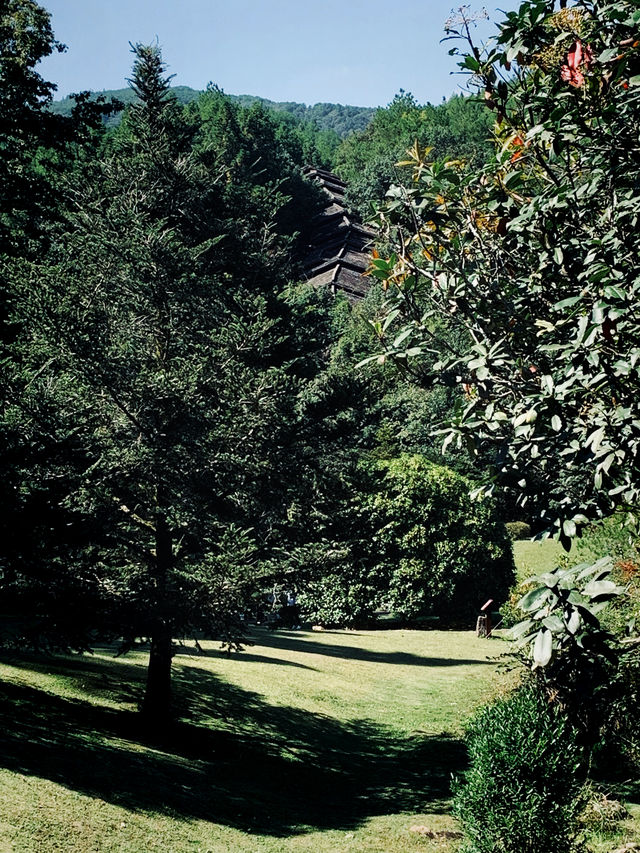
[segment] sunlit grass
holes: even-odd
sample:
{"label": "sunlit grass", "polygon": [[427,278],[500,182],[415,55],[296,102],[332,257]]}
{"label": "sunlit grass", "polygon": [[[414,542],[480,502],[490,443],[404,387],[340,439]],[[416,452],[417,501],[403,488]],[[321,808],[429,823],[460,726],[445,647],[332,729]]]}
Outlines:
{"label": "sunlit grass", "polygon": [[6,735],[1,774],[0,835],[11,851],[123,851],[127,853],[142,851],[266,851],[442,851],[455,850],[457,827],[447,812],[450,773],[465,762],[458,735],[472,709],[497,690],[496,659],[504,649],[501,640],[478,640],[472,632],[258,632],[245,653],[228,659],[213,643],[204,643],[204,655],[185,647],[175,661],[176,700],[184,712],[181,721],[166,742],[150,741],[138,727],[133,709],[144,676],[145,652],[115,660],[107,650],[93,656],[42,658],[27,656],[5,660],[0,670],[4,683],[2,712]]}
{"label": "sunlit grass", "polygon": [[516,564],[518,580],[522,581],[531,576],[551,571],[557,567],[560,561],[566,558],[567,554],[559,542],[551,539],[537,541],[525,540],[514,542],[514,559]]}
{"label": "sunlit grass", "polygon": [[[5,659],[0,666],[0,786],[0,853],[148,853],[344,853],[455,852],[460,846],[459,828],[449,812],[450,776],[464,767],[465,755],[459,736],[472,710],[503,688],[506,677],[499,664],[506,645],[501,639],[480,640],[470,631],[258,632],[243,654],[229,658],[213,643],[203,643],[203,654],[186,645],[175,659],[175,698],[182,715],[166,738],[151,738],[140,725],[135,710],[145,676],[146,653],[142,650],[120,659],[106,648],[92,656],[36,657],[28,654]],[[623,827],[619,839],[629,840],[638,826],[637,816]],[[605,840],[594,839],[594,850],[605,853]]]}

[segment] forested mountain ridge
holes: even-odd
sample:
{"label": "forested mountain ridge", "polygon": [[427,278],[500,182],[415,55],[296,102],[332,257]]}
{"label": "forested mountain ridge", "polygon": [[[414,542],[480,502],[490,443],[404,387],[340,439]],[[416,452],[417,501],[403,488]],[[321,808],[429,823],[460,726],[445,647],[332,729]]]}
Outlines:
{"label": "forested mountain ridge", "polygon": [[[327,103],[317,103],[312,106],[294,102],[277,102],[257,96],[243,94],[227,96],[245,108],[258,103],[275,112],[288,113],[301,122],[315,122],[320,130],[333,130],[342,138],[353,132],[361,132],[366,128],[376,111],[376,108]],[[137,99],[132,90],[129,87],[115,90],[106,90],[91,93],[91,98],[95,99],[100,96],[107,100],[115,99],[125,104],[133,103]],[[180,104],[186,104],[196,100],[202,92],[186,86],[176,86],[171,88],[171,92]],[[55,114],[70,116],[74,101],[71,96],[52,102],[51,109]],[[120,120],[121,112],[108,119],[107,124],[117,124]]]}

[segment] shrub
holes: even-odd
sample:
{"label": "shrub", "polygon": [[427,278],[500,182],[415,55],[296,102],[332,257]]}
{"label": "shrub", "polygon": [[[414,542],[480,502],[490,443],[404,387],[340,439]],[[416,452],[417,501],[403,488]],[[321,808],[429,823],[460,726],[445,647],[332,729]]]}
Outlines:
{"label": "shrub", "polygon": [[512,541],[526,540],[531,538],[532,534],[531,526],[527,523],[523,521],[513,521],[511,522],[507,522],[505,526],[508,534]]}
{"label": "shrub", "polygon": [[577,743],[577,734],[565,716],[555,706],[550,705],[540,688],[531,683],[483,708],[472,720],[466,733],[471,766],[462,779],[454,782],[454,811],[461,821],[469,842],[465,853],[568,853],[574,849],[579,828],[578,817],[583,805],[582,789],[586,765],[584,749]]}
{"label": "shrub", "polygon": [[590,831],[601,833],[612,833],[616,831],[620,822],[629,817],[629,813],[626,807],[618,800],[610,798],[604,791],[600,790],[592,782],[587,782],[584,790],[585,796],[585,805],[579,819],[581,824]]}
{"label": "shrub", "polygon": [[608,555],[615,560],[633,560],[639,557],[638,543],[635,528],[624,526],[625,518],[619,514],[589,525],[584,531],[581,538],[576,542],[576,551],[580,561],[591,562]]}
{"label": "shrub", "polygon": [[640,550],[635,529],[623,526],[623,520],[618,516],[612,516],[597,524],[591,524],[577,544],[577,554],[581,559],[594,560],[607,556],[613,558],[613,570],[611,576],[614,581],[625,588],[626,594],[617,598],[607,610],[603,619],[604,626],[619,638],[640,628]]}
{"label": "shrub", "polygon": [[519,602],[525,594],[533,588],[533,584],[531,580],[527,580],[514,585],[511,589],[507,600],[500,609],[500,614],[502,621],[501,627],[506,628],[513,628],[522,618],[522,612],[519,606]]}
{"label": "shrub", "polygon": [[505,599],[515,575],[511,544],[496,506],[491,499],[472,500],[473,482],[448,468],[431,463],[424,456],[403,454],[391,459],[367,459],[359,466],[360,481],[341,523],[340,559],[327,568],[326,563],[307,574],[308,579],[300,588],[300,603],[306,617],[327,626],[353,627],[367,624],[380,608],[390,610],[404,621],[423,622],[435,617],[450,624],[464,620],[469,625],[474,623],[479,607],[491,597],[498,604]]}
{"label": "shrub", "polygon": [[603,722],[599,741],[594,751],[594,768],[599,775],[610,778],[631,773],[637,776],[640,774],[640,724],[638,720],[638,709],[640,705],[640,646],[636,645],[622,655],[615,673],[604,691],[603,702]]}
{"label": "shrub", "polygon": [[308,582],[299,596],[298,601],[302,613],[306,621],[319,624],[326,628],[337,627],[362,627],[374,619],[376,591],[361,578],[348,576],[344,573],[332,573]]}
{"label": "shrub", "polygon": [[376,574],[387,579],[387,590],[382,603],[408,620],[435,615],[449,621],[472,620],[486,599],[493,598],[497,604],[504,601],[515,576],[511,544],[495,504],[489,499],[475,500],[472,496],[474,483],[446,467],[434,464],[420,455],[402,455],[394,459],[380,462],[378,468],[381,479],[376,493],[365,502],[365,513],[372,532],[367,560],[374,565]]}

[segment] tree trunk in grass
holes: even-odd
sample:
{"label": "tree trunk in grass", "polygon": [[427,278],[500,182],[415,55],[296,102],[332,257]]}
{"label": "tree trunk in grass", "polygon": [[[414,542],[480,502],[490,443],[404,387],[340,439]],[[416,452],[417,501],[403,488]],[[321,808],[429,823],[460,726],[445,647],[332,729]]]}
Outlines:
{"label": "tree trunk in grass", "polygon": [[164,513],[158,512],[156,519],[156,532],[155,536],[156,552],[156,600],[155,605],[156,613],[153,621],[150,652],[145,693],[142,708],[143,715],[154,728],[159,728],[169,721],[171,716],[171,684],[172,640],[171,621],[167,617],[167,581],[173,559],[172,538]]}
{"label": "tree trunk in grass", "polygon": [[158,620],[154,627],[151,643],[146,686],[142,709],[145,719],[155,728],[159,728],[170,720],[171,712],[171,682],[172,640],[170,628],[164,620]]}

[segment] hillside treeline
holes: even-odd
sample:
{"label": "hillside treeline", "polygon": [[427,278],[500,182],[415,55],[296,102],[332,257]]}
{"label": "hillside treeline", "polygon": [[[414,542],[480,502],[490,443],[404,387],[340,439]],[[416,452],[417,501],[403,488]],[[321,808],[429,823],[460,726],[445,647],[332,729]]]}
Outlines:
{"label": "hillside treeline", "polygon": [[[387,107],[374,108],[328,103],[309,105],[292,102],[276,102],[258,96],[225,94],[228,101],[247,109],[257,104],[269,112],[281,128],[281,133],[291,132],[301,141],[309,165],[336,170],[351,185],[351,200],[355,207],[369,214],[369,203],[382,200],[391,183],[401,175],[396,166],[416,140],[423,146],[431,147],[434,159],[445,157],[464,158],[475,164],[483,162],[492,150],[492,117],[479,100],[461,95],[454,96],[437,105],[418,103],[411,93],[401,91]],[[103,101],[115,103],[114,111],[103,116],[103,123],[108,127],[115,127],[121,121],[124,108],[136,101],[136,93],[130,88],[84,93],[89,102]],[[172,86],[169,91],[179,104],[186,105],[198,100],[204,93],[185,86]],[[76,102],[72,96],[50,102],[49,110],[56,115],[70,117]],[[208,91],[220,91],[215,85],[209,84]]]}

